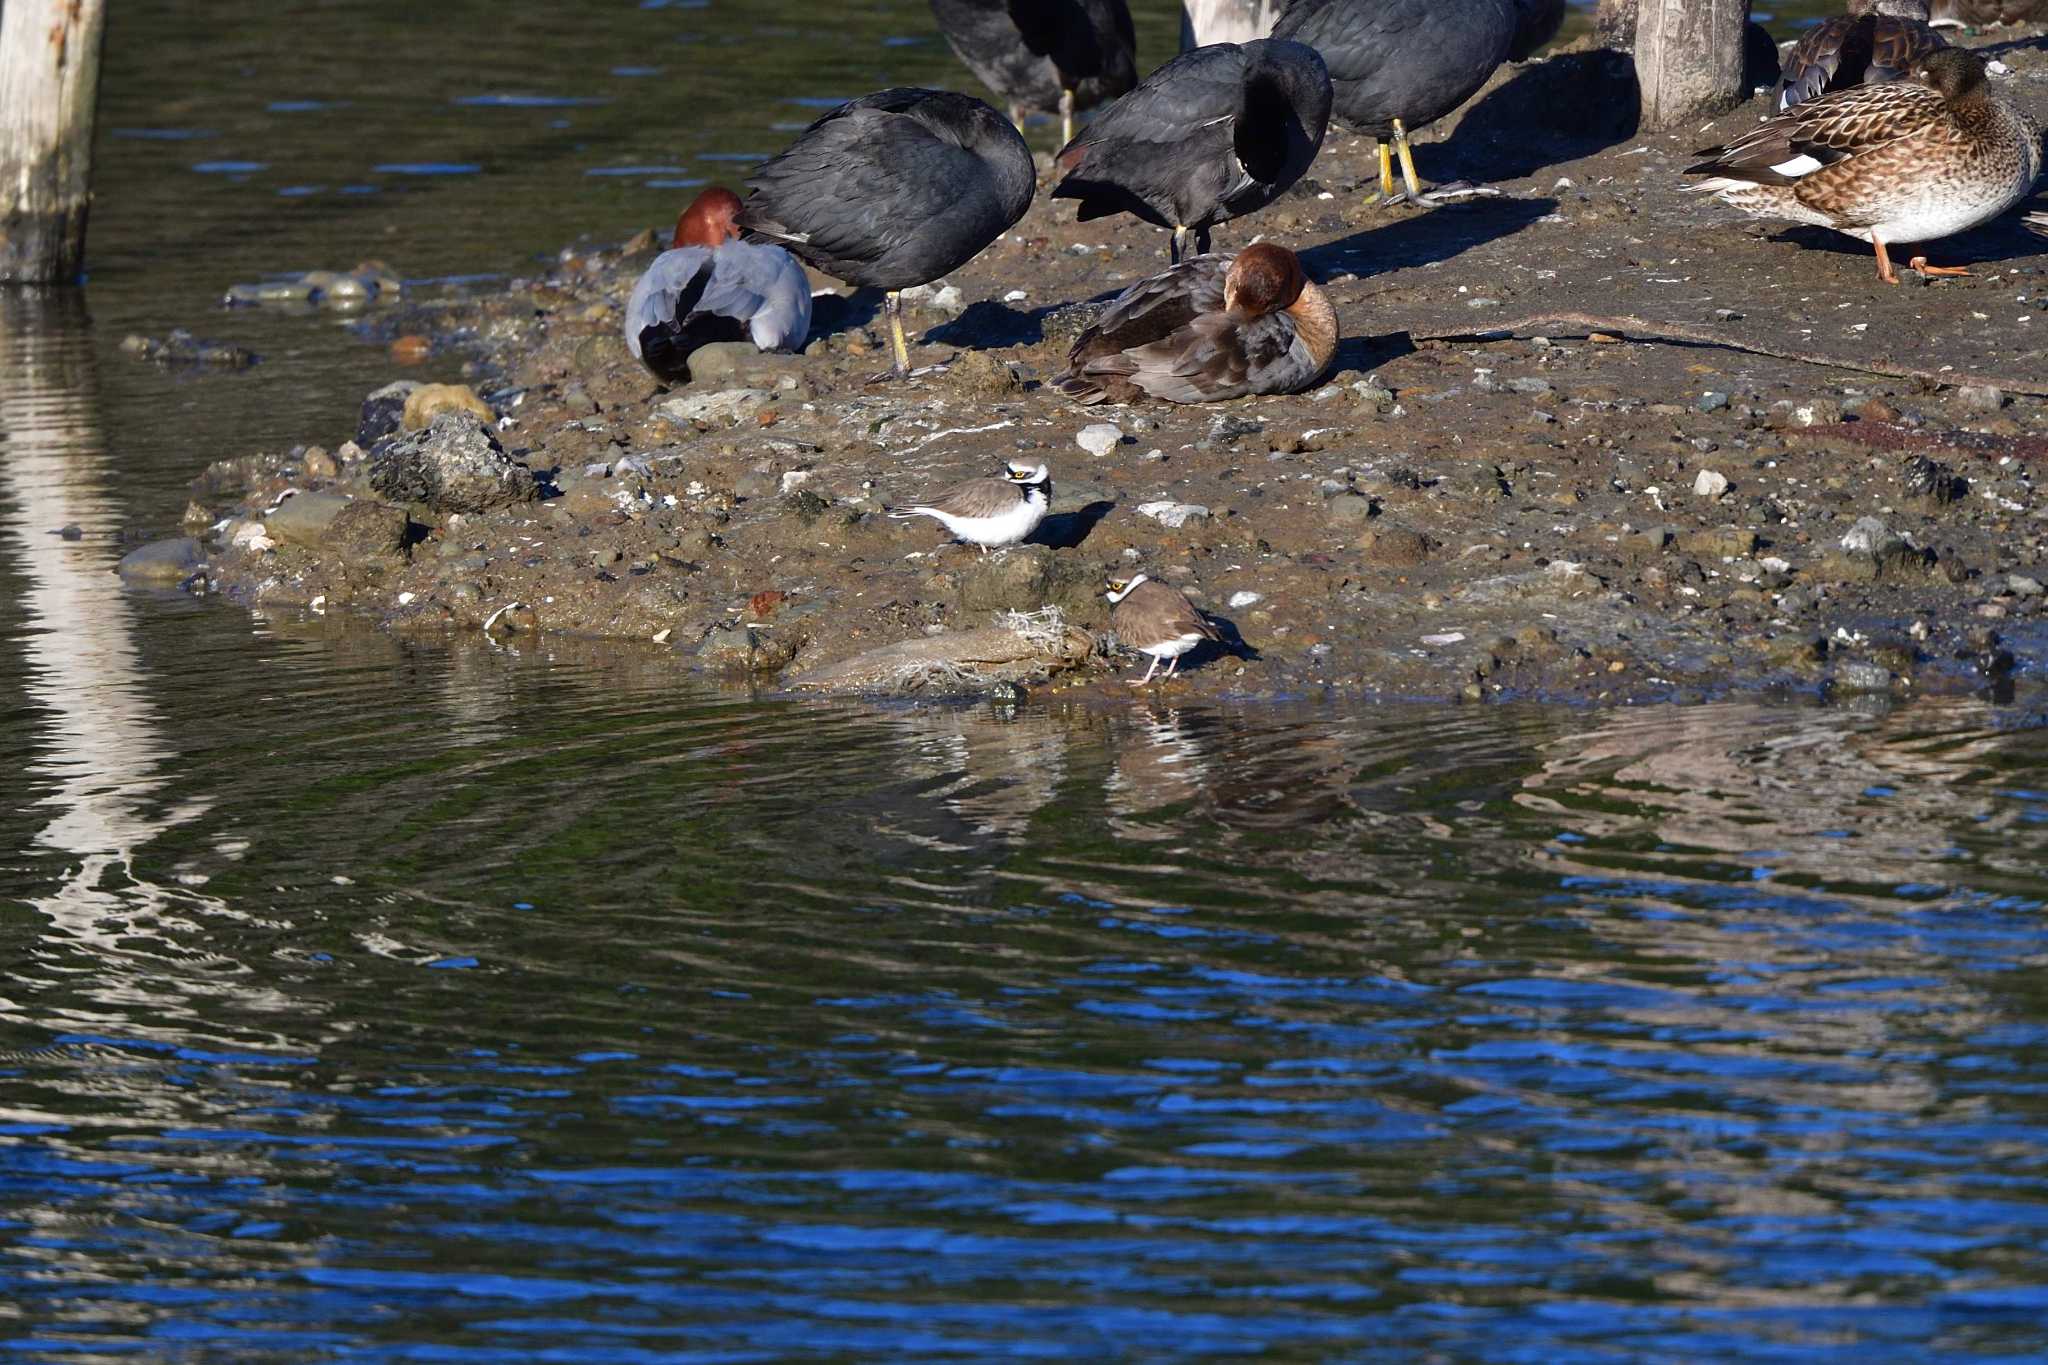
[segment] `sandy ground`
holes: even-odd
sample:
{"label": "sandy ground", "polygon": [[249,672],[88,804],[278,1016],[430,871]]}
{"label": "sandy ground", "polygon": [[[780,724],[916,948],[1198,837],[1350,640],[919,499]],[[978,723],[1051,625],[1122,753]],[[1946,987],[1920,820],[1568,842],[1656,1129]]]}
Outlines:
{"label": "sandy ground", "polygon": [[[250,602],[364,610],[396,629],[551,630],[630,639],[765,688],[1021,680],[1115,694],[1138,668],[1109,654],[1101,578],[1144,568],[1225,621],[1232,648],[1196,655],[1167,688],[1182,695],[1653,698],[1770,687],[1876,692],[2006,689],[2040,671],[2048,508],[2036,487],[2048,402],[2015,389],[2048,390],[2048,244],[2010,217],[1929,251],[1973,276],[1884,287],[1864,246],[1820,231],[1755,223],[1680,188],[1688,153],[1755,122],[1762,99],[1682,137],[1636,136],[1627,59],[1585,51],[1510,70],[1417,158],[1425,178],[1485,180],[1505,196],[1431,208],[1374,206],[1368,145],[1334,133],[1310,179],[1260,216],[1218,229],[1219,248],[1265,236],[1297,248],[1338,307],[1346,339],[1327,383],[1308,394],[1199,407],[1079,408],[1043,387],[1095,301],[1164,266],[1165,235],[1130,221],[1075,224],[1071,205],[1041,197],[1014,231],[917,305],[916,378],[872,385],[886,358],[876,298],[820,299],[813,343],[800,358],[718,353],[687,388],[660,390],[617,340],[619,311],[649,245],[566,250],[554,272],[484,296],[417,301],[385,319],[379,340],[427,337],[437,363],[457,359],[494,410],[505,451],[539,475],[545,499],[463,516],[412,504],[404,548],[310,530],[293,541],[243,532],[243,548],[210,547],[205,583]],[[1034,543],[985,559],[926,521],[890,521],[881,510],[1019,456],[1052,466],[1055,511]],[[306,434],[321,447],[231,461],[196,484],[194,520],[257,519],[285,488],[379,498],[334,432]],[[906,640],[943,659],[948,641],[1049,604],[1093,637],[1040,631],[1041,656],[998,668],[831,672],[851,655]],[[1514,340],[1428,342],[1556,312],[1629,316],[1746,344],[1840,358],[1838,368],[1706,345],[1640,342],[1561,322],[1522,327]],[[2048,117],[2048,44],[2010,31],[1996,36],[2015,99]],[[1108,420],[1123,439],[1100,457],[1075,442],[1081,428]],[[1174,527],[1142,510],[1160,502],[1207,509]]]}

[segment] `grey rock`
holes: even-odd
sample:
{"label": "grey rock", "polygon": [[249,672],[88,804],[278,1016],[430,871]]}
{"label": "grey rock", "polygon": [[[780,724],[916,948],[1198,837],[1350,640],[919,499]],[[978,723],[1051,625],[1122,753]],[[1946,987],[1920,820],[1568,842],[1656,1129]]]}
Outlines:
{"label": "grey rock", "polygon": [[400,502],[417,502],[442,512],[476,512],[537,500],[540,490],[530,470],[511,460],[493,434],[466,413],[448,412],[437,416],[429,427],[398,440],[371,458],[369,480],[375,490]]}
{"label": "grey rock", "polygon": [[1330,499],[1326,506],[1330,521],[1340,525],[1362,524],[1373,517],[1373,501],[1368,497],[1355,493],[1346,492]]}
{"label": "grey rock", "polygon": [[331,520],[324,537],[325,546],[348,562],[360,564],[405,557],[412,524],[403,509],[366,499],[352,501]]}
{"label": "grey rock", "polygon": [[1695,496],[1710,499],[1717,499],[1725,495],[1729,487],[1729,480],[1718,471],[1703,469],[1697,474],[1692,490]]}
{"label": "grey rock", "polygon": [[302,492],[281,503],[271,514],[266,524],[267,531],[275,540],[304,547],[317,547],[324,543],[328,531],[335,518],[352,500],[340,494],[327,492]]}
{"label": "grey rock", "polygon": [[1122,442],[1123,434],[1119,427],[1110,423],[1095,423],[1082,428],[1075,437],[1076,443],[1083,449],[1095,456],[1106,456]]}
{"label": "grey rock", "polygon": [[1993,413],[2004,407],[2009,400],[2005,392],[1995,386],[1973,384],[1960,386],[1956,395],[1964,408],[1977,413]]}
{"label": "grey rock", "polygon": [[181,537],[148,543],[124,556],[117,565],[117,573],[130,582],[162,585],[183,583],[205,564],[205,557],[197,539]]}
{"label": "grey rock", "polygon": [[2031,598],[2043,596],[2044,586],[2039,579],[2026,575],[2015,573],[2008,576],[2007,586],[2014,595],[2023,598]]}
{"label": "grey rock", "polygon": [[1179,529],[1191,521],[1207,521],[1211,515],[1210,509],[1204,505],[1163,501],[1157,501],[1138,505],[1135,510],[1141,515],[1157,520],[1167,527]]}
{"label": "grey rock", "polygon": [[759,356],[759,351],[751,342],[742,340],[707,344],[691,352],[687,363],[692,384],[702,385],[731,380],[745,367]]}
{"label": "grey rock", "polygon": [[1842,549],[1850,553],[1876,556],[1884,549],[1902,539],[1879,518],[1872,516],[1866,516],[1856,521],[1849,532],[1845,533],[1840,542]]}
{"label": "grey rock", "polygon": [[1892,683],[1892,671],[1879,664],[1865,660],[1853,660],[1838,664],[1830,681],[1836,690],[1848,693],[1881,693],[1890,691]]}
{"label": "grey rock", "polygon": [[766,404],[771,396],[766,390],[755,388],[736,388],[709,394],[671,398],[657,408],[658,415],[678,425],[701,423],[708,425],[728,425]]}
{"label": "grey rock", "polygon": [[1711,391],[1703,394],[1695,403],[1695,408],[1702,413],[1708,413],[1728,408],[1730,404],[1730,396],[1723,392]]}

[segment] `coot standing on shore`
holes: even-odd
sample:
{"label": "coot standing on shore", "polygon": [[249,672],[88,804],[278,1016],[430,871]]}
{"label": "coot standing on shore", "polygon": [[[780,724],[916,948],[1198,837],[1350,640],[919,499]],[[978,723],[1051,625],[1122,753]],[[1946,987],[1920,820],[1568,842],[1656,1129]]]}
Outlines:
{"label": "coot standing on shore", "polygon": [[1374,139],[1379,160],[1382,195],[1393,195],[1391,147],[1399,159],[1409,198],[1419,200],[1422,192],[1409,145],[1410,134],[1453,111],[1470,99],[1517,46],[1525,10],[1548,12],[1540,0],[1292,0],[1276,25],[1273,35],[1315,47],[1327,64],[1334,93],[1334,115],[1340,123]]}
{"label": "coot standing on shore", "polygon": [[908,349],[901,324],[899,290],[934,281],[969,261],[1023,216],[1036,186],[1031,154],[1020,134],[988,103],[962,94],[915,88],[894,88],[849,101],[811,124],[788,149],[758,167],[747,182],[752,192],[737,221],[749,237],[783,246],[820,270],[851,284],[885,290],[896,377],[909,373]]}
{"label": "coot standing on shore", "polygon": [[1134,28],[1125,0],[930,0],[932,11],[952,50],[983,84],[1007,101],[1012,121],[1021,131],[1026,110],[1060,114],[1063,144],[1073,138],[1075,113],[1126,93],[1136,85]]}
{"label": "coot standing on shore", "polygon": [[1301,178],[1321,147],[1331,108],[1331,85],[1322,61],[1314,51],[1298,43],[1259,40],[1241,45],[1221,44],[1195,49],[1166,63],[1104,112],[1060,152],[1057,164],[1063,176],[1052,197],[1078,199],[1081,222],[1124,211],[1173,232],[1171,260],[1178,264],[1192,239],[1195,252],[1208,251],[1210,227],[1266,206]]}
{"label": "coot standing on shore", "polygon": [[659,255],[637,282],[626,307],[623,330],[629,350],[659,378],[669,381],[688,380],[688,358],[697,348],[711,343],[749,339],[762,351],[801,349],[812,319],[810,284],[797,260],[781,248],[742,242],[734,222],[743,205],[733,191],[717,186],[700,193],[679,218],[671,249]]}

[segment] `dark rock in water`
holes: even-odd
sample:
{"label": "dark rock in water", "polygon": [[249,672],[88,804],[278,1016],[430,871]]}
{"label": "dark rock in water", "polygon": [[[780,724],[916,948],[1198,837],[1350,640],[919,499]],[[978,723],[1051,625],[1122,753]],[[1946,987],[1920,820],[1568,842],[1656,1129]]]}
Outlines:
{"label": "dark rock in water", "polygon": [[75,523],[66,525],[56,532],[64,541],[78,541],[83,539],[84,531]]}
{"label": "dark rock in water", "polygon": [[418,502],[440,512],[479,512],[538,499],[539,486],[528,468],[511,460],[493,434],[462,412],[448,412],[436,417],[430,427],[397,440],[370,458],[370,484],[379,492],[400,502]]}
{"label": "dark rock in water", "polygon": [[173,329],[163,340],[133,334],[123,339],[121,349],[125,353],[160,364],[208,365],[234,369],[246,369],[258,363],[259,357],[252,351],[227,343],[198,338],[185,329]]}
{"label": "dark rock in water", "polygon": [[355,442],[366,450],[379,440],[399,431],[406,404],[412,393],[421,387],[419,381],[401,380],[387,385],[369,394],[363,401]]}
{"label": "dark rock in water", "polygon": [[149,543],[129,553],[117,564],[117,573],[131,582],[173,586],[186,581],[205,564],[205,556],[197,540],[188,536]]}

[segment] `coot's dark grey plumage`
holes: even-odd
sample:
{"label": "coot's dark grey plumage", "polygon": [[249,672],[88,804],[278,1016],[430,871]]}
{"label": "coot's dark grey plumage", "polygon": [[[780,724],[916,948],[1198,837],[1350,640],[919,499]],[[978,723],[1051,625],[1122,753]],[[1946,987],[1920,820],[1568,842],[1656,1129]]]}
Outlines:
{"label": "coot's dark grey plumage", "polygon": [[1561,27],[1567,6],[1564,0],[1518,0],[1518,21],[1516,33],[1510,45],[1508,60],[1515,62],[1525,61],[1555,36]]}
{"label": "coot's dark grey plumage", "polygon": [[1023,139],[998,111],[983,101],[957,93],[896,87],[850,101],[811,124],[788,149],[758,167],[746,184],[753,191],[737,221],[751,238],[779,244],[824,272],[854,285],[884,289],[898,376],[909,372],[908,352],[901,325],[898,291],[939,278],[969,261],[1023,216],[1036,186],[1031,155]]}
{"label": "coot's dark grey plumage", "polygon": [[1927,0],[1848,0],[1846,12],[1810,28],[1787,52],[1774,96],[1774,106],[1779,113],[1827,92],[1860,84],[1906,79],[1919,59],[1948,44],[1929,24]]}
{"label": "coot's dark grey plumage", "polygon": [[1174,232],[1171,256],[1177,264],[1192,236],[1196,252],[1207,252],[1211,226],[1262,209],[1302,177],[1320,148],[1331,110],[1330,83],[1321,58],[1302,44],[1260,40],[1241,45],[1221,44],[1195,49],[1169,61],[1100,115],[1059,153],[1058,166],[1064,176],[1051,195],[1078,200],[1081,221],[1125,212]]}
{"label": "coot's dark grey plumage", "polygon": [[1013,122],[1021,129],[1026,111],[1061,114],[1063,143],[1073,137],[1073,113],[1125,94],[1136,85],[1134,28],[1125,0],[931,0],[931,9],[952,50],[980,81],[1007,102]]}
{"label": "coot's dark grey plumage", "polygon": [[1408,142],[1409,134],[1450,113],[1474,95],[1511,52],[1522,25],[1523,9],[1541,9],[1541,0],[1292,0],[1275,27],[1275,36],[1314,46],[1327,64],[1334,93],[1334,115],[1339,122],[1376,140],[1384,195],[1394,191],[1388,142],[1398,154],[1410,198],[1421,197]]}

